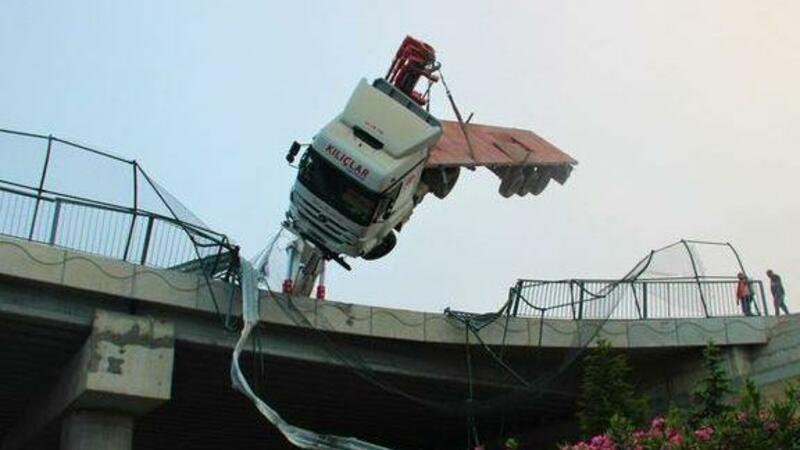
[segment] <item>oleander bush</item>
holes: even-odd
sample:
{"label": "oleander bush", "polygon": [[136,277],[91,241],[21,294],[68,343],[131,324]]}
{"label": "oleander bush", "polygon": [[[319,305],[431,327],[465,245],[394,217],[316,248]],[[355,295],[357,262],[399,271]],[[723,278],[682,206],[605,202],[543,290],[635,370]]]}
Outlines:
{"label": "oleander bush", "polygon": [[616,413],[608,420],[608,428],[581,442],[559,446],[561,450],[762,450],[767,449],[800,450],[800,421],[798,417],[798,388],[792,384],[786,385],[784,398],[770,402],[764,402],[758,389],[752,380],[747,380],[744,388],[737,401],[727,401],[730,393],[730,380],[722,367],[718,349],[710,343],[704,353],[706,374],[693,396],[694,408],[685,410],[673,406],[665,416],[656,417],[643,427],[637,426],[634,418],[626,416],[624,411]]}

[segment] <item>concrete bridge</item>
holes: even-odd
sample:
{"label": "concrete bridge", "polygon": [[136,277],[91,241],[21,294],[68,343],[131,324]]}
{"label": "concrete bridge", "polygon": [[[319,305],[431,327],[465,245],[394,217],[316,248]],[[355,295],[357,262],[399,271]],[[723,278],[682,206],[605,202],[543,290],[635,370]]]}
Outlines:
{"label": "concrete bridge", "polygon": [[[243,363],[256,390],[292,423],[325,432],[354,436],[394,448],[459,449],[466,431],[464,412],[471,383],[474,391],[478,427],[484,440],[501,433],[526,434],[529,441],[546,443],[573,430],[578,367],[574,362],[582,345],[596,333],[630,354],[639,385],[650,393],[656,407],[685,400],[699,375],[701,349],[709,339],[723,347],[731,375],[738,381],[752,376],[768,395],[777,395],[786,380],[800,378],[800,318],[744,318],[584,321],[505,317],[480,330],[478,336],[490,349],[499,352],[520,377],[535,381],[523,388],[460,323],[444,315],[300,298],[289,299],[264,291],[261,304],[262,327],[253,352],[243,356]],[[49,448],[80,449],[290,448],[244,397],[231,390],[228,373],[231,353],[237,334],[224,328],[202,276],[135,265],[4,237],[0,247],[0,450]],[[213,282],[217,299],[238,295],[229,284]],[[235,318],[239,312],[234,301],[230,313]]]}

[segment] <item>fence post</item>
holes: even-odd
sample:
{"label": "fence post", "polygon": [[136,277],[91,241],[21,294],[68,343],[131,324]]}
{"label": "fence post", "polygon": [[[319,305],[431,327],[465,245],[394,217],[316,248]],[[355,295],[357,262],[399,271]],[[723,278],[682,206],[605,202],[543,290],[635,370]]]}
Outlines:
{"label": "fence post", "polygon": [[127,261],[128,259],[130,247],[132,239],[132,235],[137,217],[136,210],[133,210],[132,217],[128,232],[125,248],[124,247],[123,261]]}
{"label": "fence post", "polygon": [[667,308],[667,318],[671,317],[672,291],[671,286],[673,285],[668,282],[666,283],[665,284],[666,288]]}
{"label": "fence post", "polygon": [[636,280],[631,280],[626,282],[631,289],[632,294],[637,316],[640,320],[644,318],[643,313],[643,308],[640,303],[636,285]]}
{"label": "fence post", "polygon": [[570,302],[571,311],[572,315],[572,319],[575,320],[576,318],[575,300],[574,295],[574,280],[569,280]]}
{"label": "fence post", "polygon": [[57,235],[58,226],[59,224],[61,207],[62,203],[60,199],[56,198],[55,203],[53,217],[50,234],[48,242],[49,245],[54,245]]}
{"label": "fence post", "polygon": [[48,141],[45,160],[43,166],[35,204],[28,240],[32,240],[38,215],[38,211],[41,200],[43,188],[45,181],[51,153],[53,137],[48,135]]}
{"label": "fence post", "polygon": [[152,233],[153,225],[154,219],[153,221],[153,216],[149,216],[148,218],[145,237],[142,254],[140,262],[141,265],[145,265],[146,263]]}
{"label": "fence post", "polygon": [[585,291],[584,289],[584,285],[583,281],[578,281],[579,291],[579,301],[578,316],[578,320],[582,320],[583,318],[584,300]]}
{"label": "fence post", "polygon": [[763,282],[759,280],[760,281],[757,281],[758,284],[761,297],[762,304],[764,312],[763,314],[765,317],[769,316],[769,311],[767,307],[767,304],[764,289]]}
{"label": "fence post", "polygon": [[688,254],[693,270],[695,279],[706,318],[710,317],[701,284],[694,257],[685,239],[680,240],[683,244]]}
{"label": "fence post", "polygon": [[131,222],[129,229],[123,257],[123,261],[127,261],[128,256],[132,237],[133,230],[136,222],[138,209],[138,178],[137,169],[138,165],[135,159],[132,166],[133,168],[133,210]]}
{"label": "fence post", "polygon": [[544,318],[545,310],[541,308],[540,315],[539,330],[538,343],[538,347],[542,346],[543,335],[544,323]]}
{"label": "fence post", "polygon": [[643,314],[643,319],[647,319],[648,317],[648,284],[645,282],[643,282],[642,285],[643,294],[642,298]]}
{"label": "fence post", "polygon": [[519,293],[518,288],[519,290],[520,281],[518,281],[516,288],[512,286],[509,290],[509,296],[511,300],[513,309],[512,313],[515,318],[518,314],[519,302]]}

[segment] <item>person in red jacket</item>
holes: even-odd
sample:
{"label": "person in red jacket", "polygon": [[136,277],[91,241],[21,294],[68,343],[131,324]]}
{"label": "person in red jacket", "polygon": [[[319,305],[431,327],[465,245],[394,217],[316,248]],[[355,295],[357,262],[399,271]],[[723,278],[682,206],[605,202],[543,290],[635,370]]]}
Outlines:
{"label": "person in red jacket", "polygon": [[741,307],[742,311],[745,316],[751,316],[753,315],[751,311],[752,295],[748,278],[741,272],[737,275],[738,281],[736,293],[737,303]]}

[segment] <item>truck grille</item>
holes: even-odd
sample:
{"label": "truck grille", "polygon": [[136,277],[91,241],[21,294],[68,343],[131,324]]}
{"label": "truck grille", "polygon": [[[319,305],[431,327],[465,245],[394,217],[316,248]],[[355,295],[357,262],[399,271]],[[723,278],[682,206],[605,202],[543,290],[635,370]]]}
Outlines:
{"label": "truck grille", "polygon": [[[299,214],[308,222],[312,230],[339,245],[353,245],[357,242],[357,237],[335,221],[322,211],[311,203],[296,195]],[[329,218],[323,222],[318,219],[321,215]]]}

